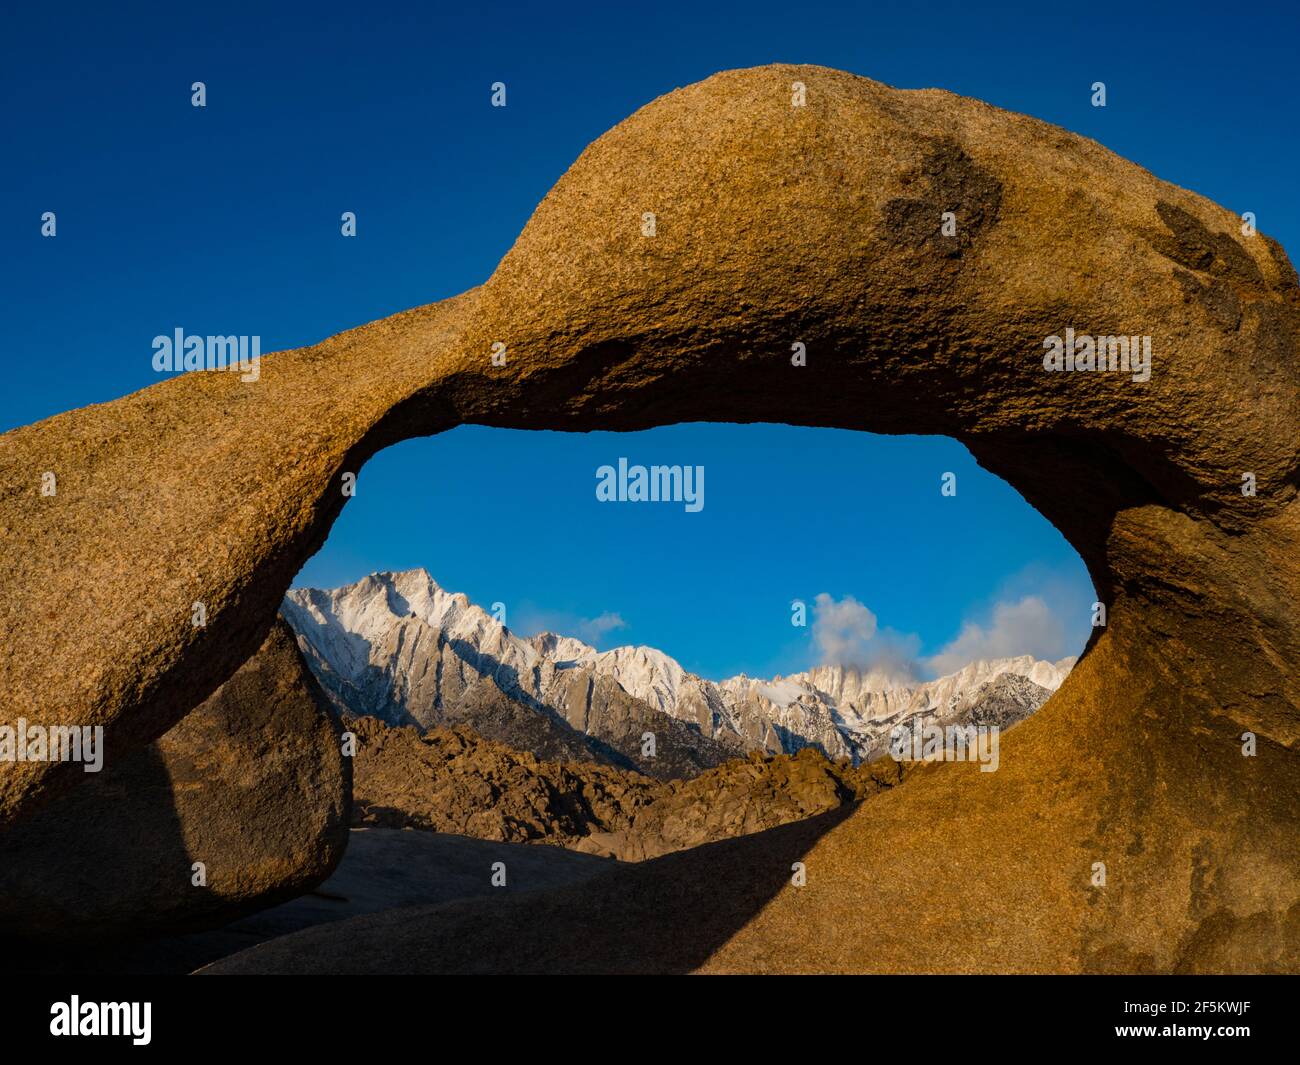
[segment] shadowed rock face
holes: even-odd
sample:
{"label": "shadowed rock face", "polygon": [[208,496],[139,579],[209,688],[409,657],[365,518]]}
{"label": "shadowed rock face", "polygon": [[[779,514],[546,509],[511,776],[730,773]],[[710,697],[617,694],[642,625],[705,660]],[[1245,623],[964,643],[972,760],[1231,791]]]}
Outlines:
{"label": "shadowed rock face", "polygon": [[[1109,609],[1109,622],[1056,697],[1005,739],[998,773],[978,774],[960,765],[918,776],[827,830],[808,853],[809,886],[788,887],[789,861],[749,840],[663,859],[653,867],[715,883],[769,860],[763,906],[704,930],[676,960],[736,969],[1041,970],[1297,967],[1300,814],[1300,288],[1282,249],[1264,236],[1241,237],[1238,218],[1061,129],[938,91],[908,92],[814,66],[730,71],[657,100],[593,143],[538,208],[515,246],[485,286],[263,361],[260,382],[242,384],[233,373],[187,374],[113,403],[77,410],[0,437],[0,718],[106,724],[118,746],[143,745],[176,722],[259,646],[295,569],[320,545],[343,502],[341,479],[378,448],[465,422],[544,429],[635,429],[682,420],[765,421],[948,435],[1013,484],[1074,544]],[[445,918],[446,934],[490,958],[494,943],[513,958],[600,967],[601,943],[625,956],[613,933],[558,943],[565,920],[520,914],[518,937],[470,908]],[[1043,371],[1044,338],[1072,328],[1080,334],[1151,336],[1152,376]],[[0,767],[0,817],[11,820],[58,785],[59,769],[41,763]],[[618,895],[584,906],[593,885],[571,888],[570,914],[599,914],[626,928]],[[40,496],[41,472],[56,472],[59,495]],[[790,82],[807,85],[807,106],[791,107]],[[790,366],[791,344],[807,344],[808,366]],[[939,234],[942,212],[956,215],[957,237]],[[1245,758],[1239,736],[1258,735],[1258,756]],[[1091,886],[1093,863],[1105,862],[1108,886]],[[206,603],[209,624],[195,628],[191,608]],[[1254,473],[1259,493],[1242,496],[1243,473]],[[656,214],[656,236],[642,236],[642,215]],[[490,362],[497,341],[507,346],[507,365]]]}
{"label": "shadowed rock face", "polygon": [[[296,896],[327,879],[341,858],[349,837],[352,762],[342,754],[342,729],[298,652],[293,634],[280,622],[256,654],[210,698],[154,744],[120,759],[109,748],[103,767],[0,836],[0,936],[79,942],[144,937],[151,933],[211,927]],[[194,884],[195,862],[204,863],[205,883]]]}

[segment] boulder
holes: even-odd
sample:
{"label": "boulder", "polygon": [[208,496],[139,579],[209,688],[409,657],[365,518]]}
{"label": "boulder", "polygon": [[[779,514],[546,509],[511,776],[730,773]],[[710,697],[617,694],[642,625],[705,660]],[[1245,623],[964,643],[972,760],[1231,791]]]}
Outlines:
{"label": "boulder", "polygon": [[145,749],[118,755],[109,744],[102,768],[0,835],[0,935],[52,941],[131,938],[215,926],[302,894],[329,877],[347,845],[351,794],[351,759],[343,755],[342,730],[302,660],[291,632],[279,621],[257,654],[183,721]]}

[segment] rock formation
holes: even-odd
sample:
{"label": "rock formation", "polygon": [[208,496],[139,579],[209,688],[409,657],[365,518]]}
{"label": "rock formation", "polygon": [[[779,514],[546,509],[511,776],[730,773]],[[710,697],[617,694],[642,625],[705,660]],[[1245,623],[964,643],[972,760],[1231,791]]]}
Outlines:
{"label": "rock formation", "polygon": [[328,878],[348,844],[352,762],[342,754],[342,728],[303,663],[290,630],[281,621],[271,631],[262,648],[198,708],[148,748],[118,758],[109,750],[103,770],[87,774],[68,791],[0,836],[0,936],[85,942],[215,926],[298,895]]}
{"label": "rock formation", "polygon": [[[958,764],[924,772],[836,823],[835,816],[675,854],[550,894],[433,910],[367,963],[420,968],[528,967],[925,971],[1265,970],[1300,967],[1300,759],[1300,500],[1297,276],[1280,247],[1226,210],[1062,129],[940,91],[901,91],[822,67],[776,66],[720,74],[654,101],[593,143],[549,193],[490,279],[474,291],[263,360],[257,384],[230,374],[187,374],[120,400],[64,414],[0,437],[0,719],[105,724],[117,751],[146,746],[214,690],[260,646],[295,570],[319,547],[344,502],[343,479],[383,445],[467,422],[526,428],[627,430],[686,420],[766,421],[953,436],[1053,522],[1083,557],[1109,618],[1054,699],[1006,737],[996,774]],[[1075,334],[1151,337],[1151,374],[1046,371],[1044,341]],[[26,762],[0,767],[0,824],[28,815],[74,774],[66,765]],[[809,870],[806,887],[789,884],[792,850]],[[57,475],[57,496],[41,495],[42,473]],[[807,366],[791,366],[792,344],[806,345]],[[791,83],[806,87],[806,106],[792,106]]]}
{"label": "rock formation", "polygon": [[793,756],[755,754],[708,770],[689,780],[657,780],[634,772],[588,763],[553,764],[458,728],[433,728],[422,736],[412,727],[392,728],[374,718],[361,718],[350,725],[357,738],[355,769],[355,818],[358,825],[429,830],[504,842],[541,842],[626,861],[638,861],[730,837],[757,832],[829,811],[868,797],[902,782],[903,766],[889,759],[867,767],[832,762],[810,747]]}

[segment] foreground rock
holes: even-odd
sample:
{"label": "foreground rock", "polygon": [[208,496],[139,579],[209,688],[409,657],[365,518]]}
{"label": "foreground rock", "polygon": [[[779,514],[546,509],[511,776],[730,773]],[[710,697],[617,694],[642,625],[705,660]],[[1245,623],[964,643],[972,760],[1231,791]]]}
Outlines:
{"label": "foreground rock", "polygon": [[[880,796],[812,842],[792,825],[620,870],[620,891],[578,886],[553,899],[517,898],[510,921],[466,903],[421,920],[415,965],[450,969],[492,966],[616,967],[623,959],[750,970],[1073,971],[1296,968],[1300,897],[1300,616],[1300,286],[1283,250],[1224,209],[1064,130],[939,91],[904,92],[822,67],[776,66],[721,74],[658,99],[592,144],[552,190],[489,281],[467,294],[264,359],[256,385],[229,373],[185,375],[123,399],[55,417],[0,437],[0,722],[106,723],[118,750],[148,745],[241,666],[263,641],[293,575],[321,543],[344,502],[344,478],[384,445],[465,423],[571,430],[627,430],[692,420],[767,421],[955,437],[1056,525],[1086,563],[1109,618],[1054,699],[1005,737],[998,773],[948,765]],[[1067,332],[1152,337],[1152,372],[1044,372],[1044,340]],[[76,770],[28,762],[0,765],[0,823],[28,815]],[[809,889],[789,887],[789,851],[745,842],[776,835],[809,844]],[[736,905],[693,913],[702,884]],[[626,938],[645,914],[663,943]],[[806,345],[807,366],[791,366],[791,344]],[[56,474],[58,495],[41,495],[43,473]],[[208,625],[191,625],[195,601],[206,604]],[[807,106],[791,107],[792,83],[804,86]],[[645,213],[657,216],[656,237],[642,236]]]}
{"label": "foreground rock", "polygon": [[[117,758],[110,745],[101,773],[86,773],[76,787],[0,836],[0,936],[79,941],[126,937],[222,924],[242,914],[290,899],[325,880],[339,862],[348,840],[351,764],[342,754],[341,727],[305,667],[288,627],[277,623],[259,652],[199,708],[148,748]],[[199,862],[207,883],[194,883]]]}
{"label": "foreground rock", "polygon": [[[261,943],[321,924],[394,909],[441,904],[471,897],[503,898],[517,893],[565,886],[612,869],[614,862],[558,848],[503,843],[429,832],[366,828],[350,832],[348,847],[337,869],[317,890],[215,929],[132,944],[93,945],[26,941],[0,956],[0,971],[10,974],[30,973],[183,974]],[[498,862],[505,866],[504,884],[495,874]]]}
{"label": "foreground rock", "polygon": [[[1126,717],[1123,728],[1106,728],[1102,707],[1123,706],[1114,683],[1133,684],[1130,674],[1099,675],[1095,663],[1106,658],[1088,654],[1076,668],[1100,697],[1090,716],[1060,711],[1060,696],[1002,737],[1002,768],[984,775],[968,764],[928,768],[859,806],[624,867],[587,883],[527,897],[392,911],[298,933],[223,960],[212,971],[229,973],[718,972],[768,973],[881,972],[1282,973],[1300,970],[1300,928],[1295,909],[1272,913],[1264,899],[1235,912],[1194,910],[1187,931],[1170,940],[1168,917],[1135,908],[1160,895],[1205,907],[1221,886],[1147,880],[1157,869],[1178,867],[1181,841],[1155,835],[1130,836],[1126,852],[1114,849],[1122,834],[1103,819],[1118,813],[1137,824],[1140,803],[1151,831],[1181,828],[1180,804],[1190,803],[1206,777],[1224,779],[1224,791],[1268,811],[1278,808],[1262,782],[1278,771],[1278,749],[1261,750],[1262,770],[1210,734],[1198,763],[1184,762],[1176,736],[1180,724]],[[1269,818],[1250,830],[1199,815],[1200,840],[1226,876],[1251,877],[1251,862],[1288,845]],[[1099,809],[1086,776],[1040,779],[1064,723],[1077,731],[1071,763],[1093,770],[1116,764],[1128,743],[1143,745],[1152,780],[1110,781]],[[1071,912],[1074,898],[1091,899],[1096,912],[1079,924],[1088,937],[1069,951],[1039,923]],[[930,903],[964,917],[961,925],[937,929]],[[1120,926],[1147,949],[1131,953],[1117,947],[1115,929]],[[1226,838],[1248,847],[1240,859],[1219,856]],[[1148,701],[1161,698],[1155,679],[1130,693]],[[1107,863],[1107,887],[1090,886],[1096,860]],[[793,885],[790,870],[797,861],[807,872],[803,887]],[[1008,824],[1020,832],[1013,845],[999,836]],[[1007,912],[1023,913],[1028,926],[1008,923]]]}
{"label": "foreground rock", "polygon": [[[599,875],[571,885],[514,896],[502,892],[440,904],[384,910],[283,935],[216,961],[202,970],[204,975],[259,974],[588,973],[592,974],[689,972],[701,966],[715,947],[746,924],[818,838],[845,817],[848,807],[805,820],[633,865],[613,863]],[[555,922],[549,930],[529,926],[538,918]],[[838,934],[853,939],[858,930],[844,927]],[[870,969],[870,960],[859,959],[858,968]],[[621,927],[609,918],[627,919]]]}
{"label": "foreground rock", "polygon": [[598,764],[546,762],[460,729],[435,728],[421,735],[412,727],[392,728],[371,717],[350,724],[358,740],[355,764],[355,816],[358,824],[416,828],[504,841],[548,843],[631,862],[807,818],[871,796],[902,781],[902,768],[891,760],[864,767],[832,762],[810,747],[793,756],[752,756],[708,770],[689,780],[660,780]]}

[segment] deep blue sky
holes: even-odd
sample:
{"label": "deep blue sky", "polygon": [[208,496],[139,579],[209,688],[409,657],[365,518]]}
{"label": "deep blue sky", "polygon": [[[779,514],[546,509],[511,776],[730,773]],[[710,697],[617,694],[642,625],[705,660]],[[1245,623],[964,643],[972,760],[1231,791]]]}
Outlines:
{"label": "deep blue sky", "polygon": [[[0,50],[5,154],[0,234],[4,278],[2,430],[153,384],[150,339],[179,325],[191,333],[260,334],[264,352],[311,343],[350,326],[453,294],[485,280],[549,187],[590,141],[650,99],[721,69],[785,60],[835,66],[906,88],[938,86],[1061,124],[1237,211],[1255,211],[1261,229],[1297,250],[1296,5],[1050,5],[750,3],[737,4],[571,5],[414,5],[42,5],[38,12],[7,12]],[[801,668],[818,654],[810,632],[789,626],[789,600],[852,596],[872,609],[907,654],[933,655],[975,621],[959,651],[1011,634],[1037,654],[1080,645],[1091,595],[1077,555],[1010,487],[980,471],[956,442],[773,427],[677,426],[631,436],[536,434],[469,428],[399,446],[374,459],[324,550],[299,580],[333,585],[374,569],[424,565],[444,584],[483,602],[506,601],[515,627],[568,626],[615,611],[626,625],[599,641],[654,643],[709,676]],[[594,468],[618,458],[706,465],[706,510],[595,504]],[[1035,593],[1058,615],[1063,634],[1045,636],[1033,610],[994,609]],[[958,472],[958,497],[940,498],[939,474]],[[359,237],[340,237],[341,211],[358,213]],[[509,106],[490,108],[489,85],[507,82]],[[41,212],[57,211],[58,237],[39,236]],[[192,81],[207,82],[208,107],[190,107]],[[1093,81],[1107,82],[1108,107],[1089,105]]]}

